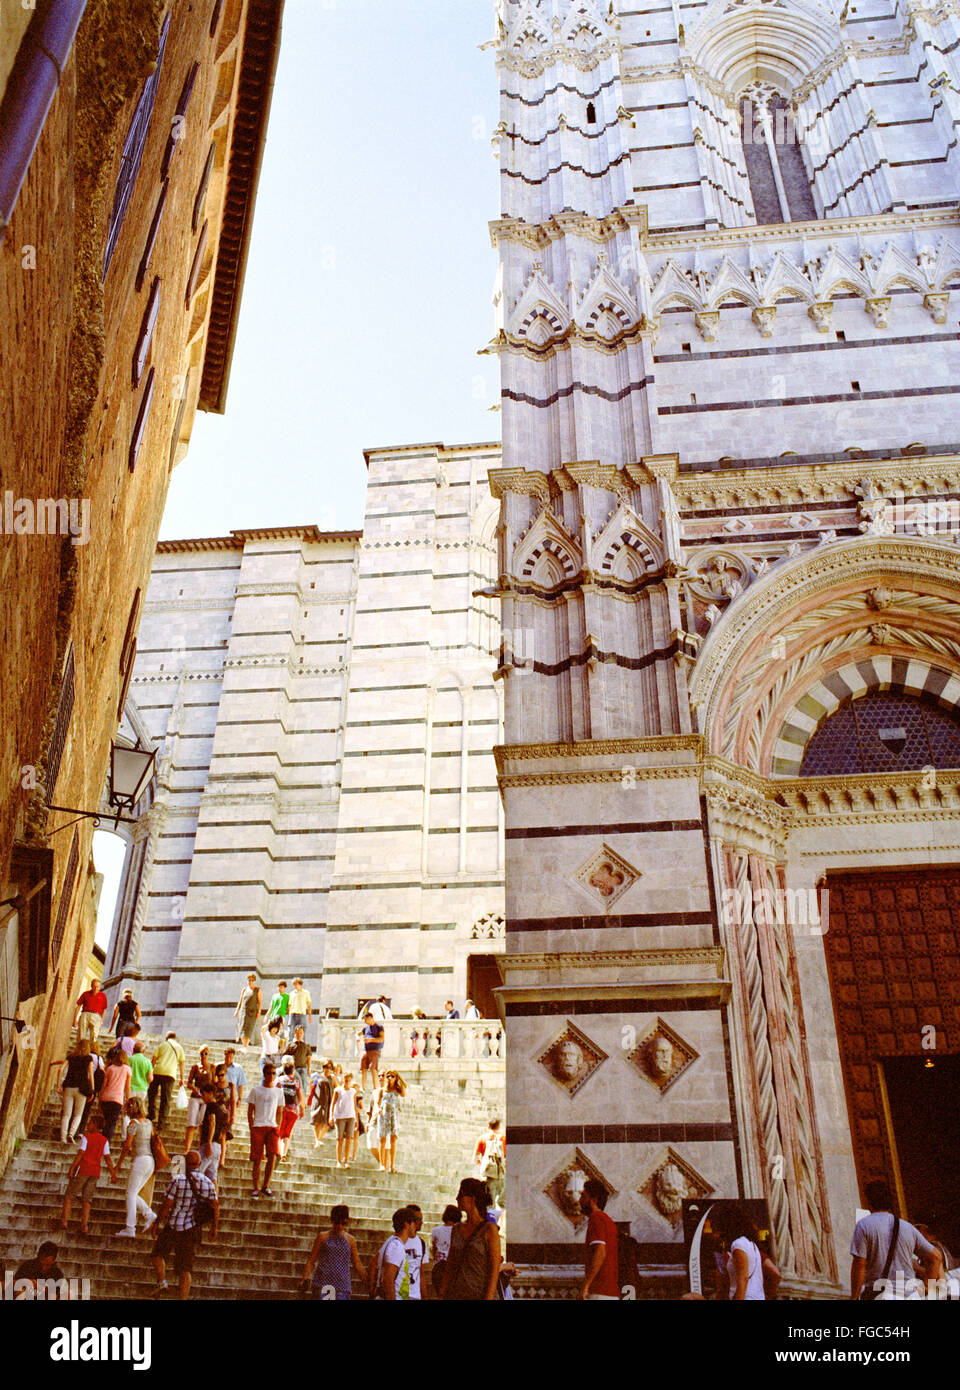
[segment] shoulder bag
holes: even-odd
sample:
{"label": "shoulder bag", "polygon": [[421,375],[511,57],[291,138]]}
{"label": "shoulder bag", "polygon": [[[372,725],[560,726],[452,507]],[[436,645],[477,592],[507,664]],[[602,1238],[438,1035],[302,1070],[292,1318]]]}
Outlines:
{"label": "shoulder bag", "polygon": [[156,1172],[162,1171],[170,1166],[170,1157],[160,1133],[152,1132],[150,1141],[150,1145]]}
{"label": "shoulder bag", "polygon": [[871,1286],[861,1289],[858,1301],[875,1301],[881,1297],[883,1289],[878,1290],[876,1286],[880,1282],[886,1283],[892,1263],[894,1253],[897,1243],[900,1225],[900,1217],[895,1215],[891,1239],[882,1275],[879,1280],[875,1280]]}
{"label": "shoulder bag", "polygon": [[188,1172],[186,1176],[195,1200],[195,1226],[200,1227],[212,1223],[215,1215],[215,1204],[209,1199],[201,1195],[195,1183],[192,1173]]}

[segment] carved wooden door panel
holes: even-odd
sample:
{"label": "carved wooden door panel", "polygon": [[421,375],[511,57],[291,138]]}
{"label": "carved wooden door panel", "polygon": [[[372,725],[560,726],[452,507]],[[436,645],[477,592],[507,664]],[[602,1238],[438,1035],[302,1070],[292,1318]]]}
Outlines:
{"label": "carved wooden door panel", "polygon": [[[825,946],[847,1097],[854,1152],[861,1187],[873,1178],[884,1176],[910,1207],[912,1194],[904,1190],[889,1136],[908,1118],[899,1113],[907,1103],[902,1092],[892,1098],[899,1111],[895,1117],[883,1072],[886,1059],[912,1058],[934,1062],[960,1054],[960,866],[947,868],[923,867],[893,871],[853,871],[828,875],[829,923]],[[917,1118],[927,1113],[917,1095]],[[931,1134],[933,1149],[940,1141]]]}

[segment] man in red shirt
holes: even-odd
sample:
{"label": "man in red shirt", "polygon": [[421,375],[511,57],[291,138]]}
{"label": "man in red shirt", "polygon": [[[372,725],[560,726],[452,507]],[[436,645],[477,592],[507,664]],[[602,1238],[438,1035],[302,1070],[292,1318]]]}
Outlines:
{"label": "man in red shirt", "polygon": [[86,1039],[92,1043],[97,1041],[107,1006],[107,998],[100,988],[100,982],[94,978],[89,989],[83,993],[78,1001],[74,1025],[77,1029],[77,1041]]}
{"label": "man in red shirt", "polygon": [[619,1300],[620,1294],[618,1274],[618,1234],[614,1222],[604,1212],[608,1194],[600,1180],[591,1178],[586,1180],[579,1201],[580,1211],[588,1217],[586,1236],[586,1261],[585,1274],[579,1295],[579,1299],[596,1301]]}

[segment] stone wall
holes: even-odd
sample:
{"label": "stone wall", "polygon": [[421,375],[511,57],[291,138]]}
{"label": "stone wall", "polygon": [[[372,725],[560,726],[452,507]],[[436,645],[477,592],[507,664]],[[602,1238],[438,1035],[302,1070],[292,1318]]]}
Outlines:
{"label": "stone wall", "polygon": [[162,749],[156,796],[131,850],[107,969],[117,989],[132,980],[146,1016],[188,1035],[232,1036],[232,1011],[247,973],[255,969],[268,989],[279,976],[302,975],[315,1003],[354,1017],[358,998],[387,993],[396,1012],[440,1014],[447,997],[464,998],[468,955],[495,952],[502,941],[502,834],[492,752],[501,728],[497,690],[491,678],[500,633],[492,600],[473,594],[495,577],[494,506],[486,492],[485,471],[498,458],[495,448],[426,446],[371,450],[364,532],[323,534],[308,526],[160,545],[148,593],[130,704]]}
{"label": "stone wall", "polygon": [[[8,898],[13,838],[54,849],[49,988],[21,1011],[34,1024],[35,1050],[20,1047],[17,1083],[4,1094],[0,1164],[41,1100],[34,1081],[66,1044],[80,962],[92,945],[93,915],[80,909],[89,895],[91,821],[56,834],[70,816],[45,810],[46,803],[92,811],[99,808],[165,497],[173,455],[187,438],[197,399],[223,205],[247,4],[236,0],[222,8],[217,32],[211,36],[212,3],[173,6],[142,158],[109,267],[104,271],[105,248],[121,170],[121,153],[146,81],[156,67],[166,7],[160,0],[90,0],[0,252],[0,332],[5,358],[0,384],[1,490],[14,500],[59,499],[74,503],[74,537],[26,532],[0,535],[0,576],[5,597],[0,662],[3,737],[0,746],[0,881]],[[61,753],[55,779],[49,749],[60,711]],[[164,188],[166,201],[155,237],[149,234]],[[16,1013],[18,999],[3,997],[3,1013]],[[202,195],[211,146],[211,176]]]}

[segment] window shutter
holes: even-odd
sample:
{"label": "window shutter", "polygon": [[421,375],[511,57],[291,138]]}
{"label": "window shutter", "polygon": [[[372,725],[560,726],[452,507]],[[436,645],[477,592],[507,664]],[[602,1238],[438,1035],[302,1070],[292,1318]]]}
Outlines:
{"label": "window shutter", "polygon": [[157,202],[136,276],[136,291],[140,291],[143,285],[158,233],[164,210],[169,184],[164,182]]}
{"label": "window shutter", "polygon": [[161,179],[167,179],[174,154],[185,132],[186,125],[185,118],[194,86],[200,69],[200,63],[195,60],[184,83],[174,117],[171,130],[164,153],[161,171]]}
{"label": "window shutter", "polygon": [[209,184],[215,161],[216,148],[215,143],[211,143],[204,169],[194,204],[192,218],[192,230],[195,234],[198,229],[205,204]]}
{"label": "window shutter", "polygon": [[132,367],[132,384],[135,389],[139,385],[150,349],[159,311],[160,299],[160,277],[155,277],[152,284],[149,298],[143,317],[137,344],[134,353]]}
{"label": "window shutter", "polygon": [[74,704],[75,694],[75,674],[74,651],[71,643],[65,664],[56,718],[47,756],[47,800],[52,799],[59,773],[61,761]]}
{"label": "window shutter", "polygon": [[155,381],[155,368],[151,367],[141,399],[128,452],[128,467],[130,471],[134,471],[146,428],[153,396]]}
{"label": "window shutter", "polygon": [[168,13],[162,29],[156,66],[153,73],[147,78],[124,145],[108,231],[103,273],[105,278],[114,253],[142,160],[159,82],[170,19]]}
{"label": "window shutter", "polygon": [[56,967],[64,935],[75,885],[79,860],[79,842],[76,830],[73,837],[57,910],[56,922],[51,943],[52,966]]}
{"label": "window shutter", "polygon": [[122,719],[126,700],[134,666],[137,647],[136,639],[134,639],[130,651],[128,664],[123,674],[117,713],[118,721]]}
{"label": "window shutter", "polygon": [[184,379],[182,393],[171,437],[169,456],[169,470],[174,468],[176,460],[176,455],[183,419],[186,411],[190,384],[190,370],[188,369]]}
{"label": "window shutter", "polygon": [[205,221],[199,237],[185,291],[185,307],[189,309],[195,291],[207,245],[209,221]]}
{"label": "window shutter", "polygon": [[121,651],[120,668],[121,673],[125,673],[130,665],[132,649],[135,642],[142,590],[138,587],[132,602]]}

